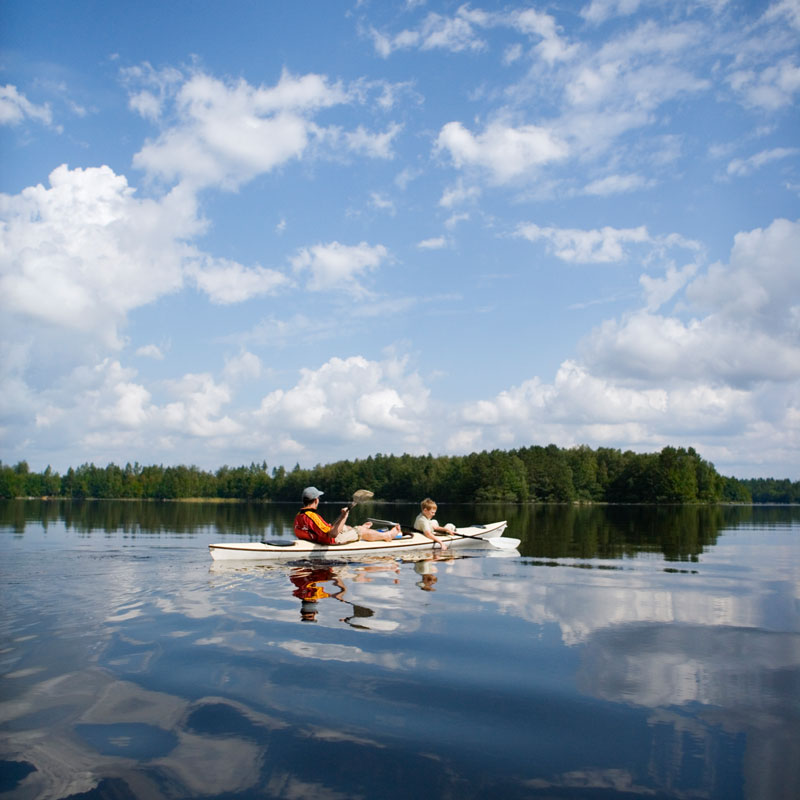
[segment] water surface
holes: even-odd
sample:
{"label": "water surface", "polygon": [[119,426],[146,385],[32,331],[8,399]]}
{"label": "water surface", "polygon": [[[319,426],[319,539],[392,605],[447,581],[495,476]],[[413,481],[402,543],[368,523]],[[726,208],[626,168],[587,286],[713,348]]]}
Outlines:
{"label": "water surface", "polygon": [[[264,565],[215,565],[208,556],[208,542],[289,536],[294,508],[276,505],[21,501],[0,503],[0,556],[2,563],[0,790],[14,798],[189,798],[624,797],[795,798],[800,784],[800,508],[735,509],[440,507],[438,519],[462,524],[509,518],[509,535],[522,540],[519,552],[370,560]],[[390,506],[368,509],[381,518],[411,517],[415,509]]]}

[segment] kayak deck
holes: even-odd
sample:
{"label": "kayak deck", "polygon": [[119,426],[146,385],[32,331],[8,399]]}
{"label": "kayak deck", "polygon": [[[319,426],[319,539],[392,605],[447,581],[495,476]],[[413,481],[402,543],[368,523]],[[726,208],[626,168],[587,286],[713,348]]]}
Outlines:
{"label": "kayak deck", "polygon": [[[403,538],[386,541],[358,541],[340,545],[324,545],[300,539],[266,542],[233,542],[209,544],[209,551],[213,560],[246,560],[309,557],[337,557],[350,554],[389,554],[438,549],[437,544],[419,532],[404,533]],[[440,533],[439,538],[448,544],[448,548],[481,548],[497,546],[507,525],[506,521],[484,524],[455,529],[455,533],[446,535]],[[504,549],[513,549],[518,540],[503,540]]]}

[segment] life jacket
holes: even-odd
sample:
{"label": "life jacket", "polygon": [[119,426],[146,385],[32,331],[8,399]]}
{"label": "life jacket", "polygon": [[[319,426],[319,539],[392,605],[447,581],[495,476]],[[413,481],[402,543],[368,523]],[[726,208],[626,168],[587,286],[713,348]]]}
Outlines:
{"label": "life jacket", "polygon": [[322,544],[335,544],[335,537],[330,536],[331,525],[325,521],[315,509],[306,507],[302,509],[295,517],[294,526],[294,533],[298,538]]}

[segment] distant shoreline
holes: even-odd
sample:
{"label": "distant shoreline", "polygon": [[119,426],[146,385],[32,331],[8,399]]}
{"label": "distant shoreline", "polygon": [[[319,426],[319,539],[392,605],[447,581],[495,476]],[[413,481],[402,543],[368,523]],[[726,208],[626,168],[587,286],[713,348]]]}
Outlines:
{"label": "distant shoreline", "polygon": [[[730,501],[708,502],[661,503],[651,502],[618,502],[579,500],[561,502],[551,501],[494,501],[450,502],[442,500],[440,505],[463,506],[517,506],[521,507],[544,506],[603,507],[632,507],[636,506],[659,507],[800,507],[799,503],[759,502],[734,502]],[[109,502],[176,503],[195,504],[204,503],[217,504],[299,505],[298,502],[285,500],[208,497],[178,498],[159,498],[117,497],[113,498],[91,497],[76,498],[55,495],[38,497],[34,496],[20,496],[13,498],[4,498],[8,502],[14,501]],[[375,499],[363,504],[400,505],[415,504],[417,500],[389,500]],[[350,502],[345,498],[325,501],[326,506]]]}

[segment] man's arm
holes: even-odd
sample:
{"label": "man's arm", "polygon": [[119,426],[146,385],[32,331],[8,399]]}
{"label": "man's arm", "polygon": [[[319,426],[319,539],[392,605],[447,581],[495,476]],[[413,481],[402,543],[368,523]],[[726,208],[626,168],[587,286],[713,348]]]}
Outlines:
{"label": "man's arm", "polygon": [[344,526],[349,514],[349,507],[343,507],[337,519],[332,523],[329,535],[334,539],[338,534],[342,532]]}

